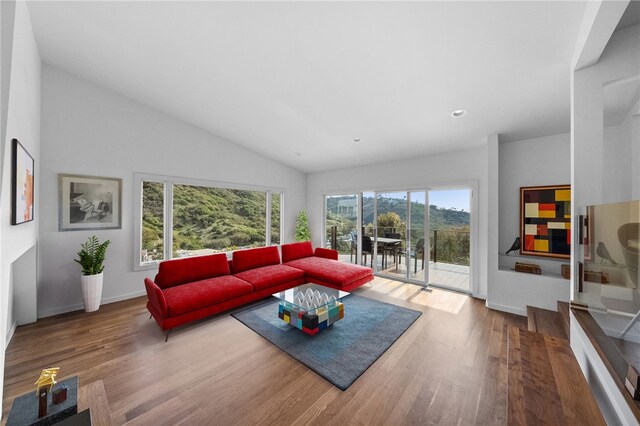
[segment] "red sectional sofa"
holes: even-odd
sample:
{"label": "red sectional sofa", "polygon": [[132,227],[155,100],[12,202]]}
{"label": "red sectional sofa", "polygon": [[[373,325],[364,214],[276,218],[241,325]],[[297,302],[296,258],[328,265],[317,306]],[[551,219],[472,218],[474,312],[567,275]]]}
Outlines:
{"label": "red sectional sofa", "polygon": [[282,245],[282,260],[284,265],[305,271],[306,282],[311,282],[345,291],[349,291],[373,280],[372,268],[337,262],[338,258],[338,251],[320,248],[316,248],[314,252],[310,243],[294,243]]}
{"label": "red sectional sofa", "polygon": [[347,291],[374,280],[371,268],[337,262],[338,253],[333,250],[318,248],[314,252],[310,242],[286,244],[282,246],[282,263],[276,246],[234,251],[230,261],[224,253],[161,262],[155,279],[145,278],[145,286],[148,298],[147,308],[163,330],[168,330],[166,341],[172,328],[193,321],[260,299],[301,284],[311,282]]}

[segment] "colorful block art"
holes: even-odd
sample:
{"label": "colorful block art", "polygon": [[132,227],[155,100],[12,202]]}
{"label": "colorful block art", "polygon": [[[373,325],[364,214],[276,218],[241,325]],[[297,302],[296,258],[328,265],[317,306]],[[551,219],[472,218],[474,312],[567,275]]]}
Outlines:
{"label": "colorful block art", "polygon": [[521,212],[520,235],[522,243],[521,254],[562,258],[570,258],[571,236],[571,185],[520,187]]}
{"label": "colorful block art", "polygon": [[300,308],[287,302],[280,302],[278,309],[278,317],[287,323],[297,328],[310,335],[314,335],[320,331],[330,326],[336,322],[344,318],[344,304],[336,301],[332,304],[326,305],[312,311],[301,310]]}

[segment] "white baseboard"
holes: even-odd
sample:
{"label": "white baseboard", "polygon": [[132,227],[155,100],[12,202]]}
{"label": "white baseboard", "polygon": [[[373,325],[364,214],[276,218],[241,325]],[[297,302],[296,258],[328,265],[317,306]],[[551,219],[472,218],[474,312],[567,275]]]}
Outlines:
{"label": "white baseboard", "polygon": [[7,348],[16,330],[17,326],[17,322],[14,321],[7,334],[6,339],[5,349]]}
{"label": "white baseboard", "polygon": [[56,315],[75,311],[84,309],[83,305],[81,302],[80,304],[68,305],[69,306],[57,307],[38,311],[38,319]]}
{"label": "white baseboard", "polygon": [[522,316],[527,316],[527,312],[526,309],[524,310],[510,306],[508,306],[497,304],[488,301],[487,300],[486,305],[489,309],[497,310],[514,314]]}
{"label": "white baseboard", "polygon": [[114,296],[109,298],[103,299],[102,304],[108,304],[116,302],[130,299],[146,295],[146,291],[144,289],[143,291],[139,291],[122,295]]}
{"label": "white baseboard", "polygon": [[[77,304],[69,305],[61,307],[57,307],[44,310],[38,312],[38,318],[43,318],[56,315],[75,311],[84,309],[84,305],[81,303]],[[125,294],[102,299],[101,304],[108,304],[125,300],[141,296],[146,295],[146,291],[140,291],[136,292],[130,293]]]}

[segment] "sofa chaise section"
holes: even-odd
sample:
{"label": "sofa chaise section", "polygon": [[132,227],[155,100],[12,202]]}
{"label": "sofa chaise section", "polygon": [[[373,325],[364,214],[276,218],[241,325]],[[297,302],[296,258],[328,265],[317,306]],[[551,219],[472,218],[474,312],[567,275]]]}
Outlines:
{"label": "sofa chaise section", "polygon": [[349,291],[373,280],[373,273],[372,269],[362,266],[338,262],[338,251],[321,248],[316,248],[314,251],[310,242],[302,242],[298,243],[286,244],[282,246],[282,260],[284,265],[299,269],[305,272],[306,281],[345,291]]}

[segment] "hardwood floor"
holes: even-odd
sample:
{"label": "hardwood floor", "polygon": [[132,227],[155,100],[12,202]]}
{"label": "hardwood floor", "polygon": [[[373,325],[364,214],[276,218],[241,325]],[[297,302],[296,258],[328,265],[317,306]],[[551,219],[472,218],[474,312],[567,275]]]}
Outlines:
{"label": "hardwood floor", "polygon": [[568,340],[569,338],[562,316],[559,312],[528,306],[527,307],[528,329],[541,334]]}
{"label": "hardwood floor", "polygon": [[107,305],[93,313],[78,312],[45,319],[19,328],[7,350],[3,410],[5,420],[14,397],[33,390],[33,384],[43,367],[61,367],[60,377],[79,375],[81,385],[103,380],[114,424],[148,425],[169,424],[280,424],[444,424],[505,424],[507,407],[507,336],[512,326],[526,330],[526,318],[486,309],[483,301],[458,294],[435,290],[426,293],[417,286],[376,278],[372,288],[367,284],[354,292],[359,295],[423,311],[422,315],[392,347],[345,392],[339,390],[259,336],[226,313],[174,330],[167,344],[159,327],[147,316],[144,297]]}
{"label": "hardwood floor", "polygon": [[515,425],[606,425],[605,421],[577,362],[574,357],[568,340],[550,335],[532,331],[527,331],[514,327],[510,330],[509,343],[508,423]]}

